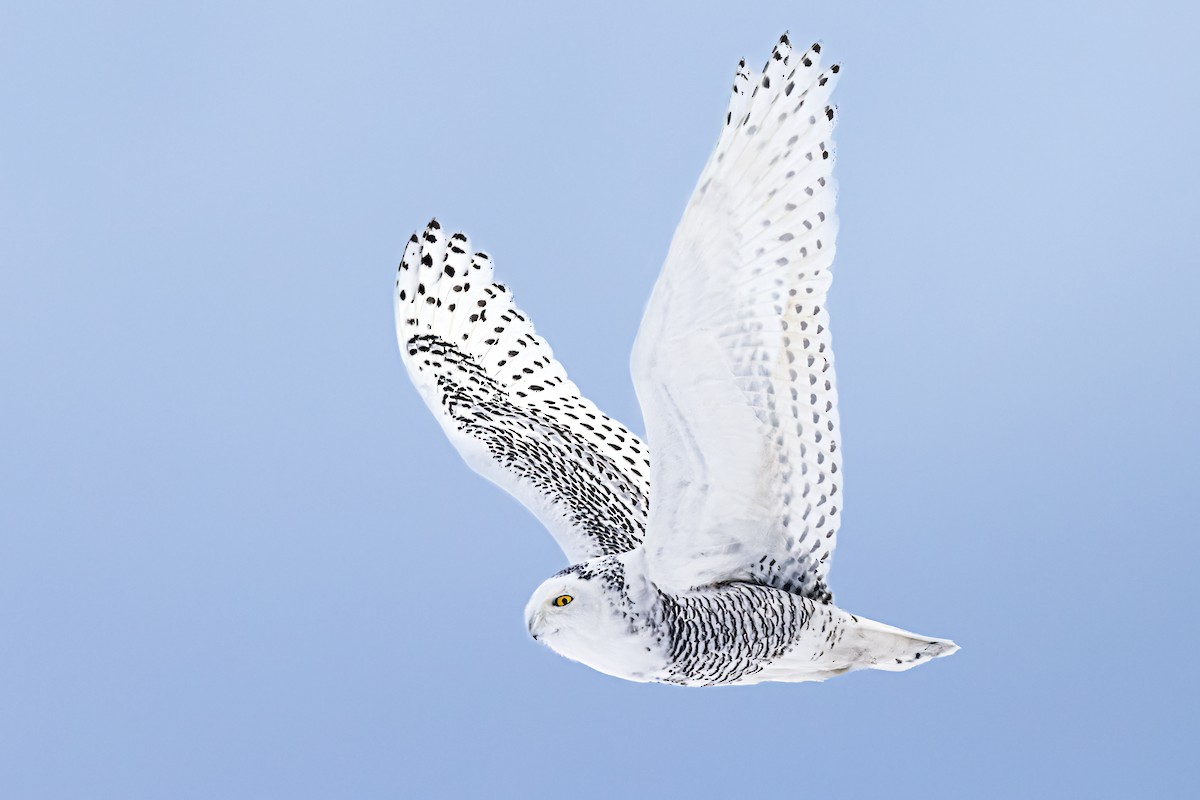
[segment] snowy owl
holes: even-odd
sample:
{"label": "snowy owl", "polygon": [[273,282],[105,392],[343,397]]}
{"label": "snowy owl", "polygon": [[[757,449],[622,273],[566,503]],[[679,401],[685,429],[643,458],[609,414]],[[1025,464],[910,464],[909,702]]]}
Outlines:
{"label": "snowy owl", "polygon": [[503,285],[494,281],[491,257],[473,249],[464,233],[449,233],[435,220],[408,241],[398,272],[395,297],[398,340],[409,377],[468,464],[517,498],[548,528],[573,565],[539,585],[524,611],[530,635],[559,654],[621,679],[698,686],[820,680],[861,668],[901,671],[958,650],[952,641],[922,636],[853,615],[833,605],[826,578],[842,508],[837,396],[826,302],[837,227],[832,169],[835,110],[829,101],[840,66],[822,68],[820,44],[797,54],[783,36],[758,74],[740,62],[719,140],[686,207],[645,312],[633,351],[632,370],[649,444],[586,400]]}

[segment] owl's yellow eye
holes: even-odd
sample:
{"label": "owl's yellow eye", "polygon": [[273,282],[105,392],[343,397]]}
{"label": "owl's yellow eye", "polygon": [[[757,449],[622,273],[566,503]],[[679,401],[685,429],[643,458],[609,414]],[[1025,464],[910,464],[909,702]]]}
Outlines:
{"label": "owl's yellow eye", "polygon": [[562,607],[568,605],[573,601],[573,596],[565,594],[564,595],[560,595],[553,600],[553,604],[558,607]]}

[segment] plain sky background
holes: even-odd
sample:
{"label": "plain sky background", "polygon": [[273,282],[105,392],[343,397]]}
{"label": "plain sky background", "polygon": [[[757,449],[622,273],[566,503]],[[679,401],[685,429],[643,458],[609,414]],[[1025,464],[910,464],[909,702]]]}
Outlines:
{"label": "plain sky background", "polygon": [[[1193,789],[1197,730],[1197,523],[1200,65],[1194,4],[1006,3],[58,3],[29,1],[0,10],[0,797],[10,798],[781,797],[1148,797]],[[642,428],[626,365],[638,322],[679,214],[717,135],[738,56],[760,63],[784,29],[845,65],[837,93],[841,231],[831,307],[839,372],[848,506],[831,577],[837,602],[855,612],[961,643],[962,653],[905,674],[861,673],[822,684],[698,690],[624,683],[559,658],[528,639],[521,614],[530,591],[565,562],[550,538],[520,506],[462,465],[406,379],[393,336],[391,282],[405,239],[433,214],[493,253],[499,272],[581,387],[609,414]]]}

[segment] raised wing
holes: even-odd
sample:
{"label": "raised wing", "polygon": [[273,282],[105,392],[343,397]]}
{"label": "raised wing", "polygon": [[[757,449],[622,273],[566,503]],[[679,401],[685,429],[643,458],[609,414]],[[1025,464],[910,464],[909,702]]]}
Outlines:
{"label": "raised wing", "polygon": [[412,236],[400,264],[396,285],[396,325],[401,352],[410,377],[458,451],[472,468],[504,489],[525,505],[550,531],[571,562],[632,549],[643,539],[647,510],[649,462],[645,444],[581,395],[545,342],[515,305],[506,287],[493,281],[491,259],[483,252],[472,253],[467,237],[459,232],[446,237],[436,219],[421,234]]}
{"label": "raised wing", "polygon": [[832,135],[834,112],[828,101],[839,66],[821,71],[819,44],[797,55],[784,35],[760,74],[739,66],[724,129],[680,223],[643,320],[634,349],[633,376],[655,458],[651,479],[655,489],[646,542],[651,574],[656,581],[678,590],[723,581],[756,581],[828,602],[825,577],[841,506],[836,393],[825,297],[829,285],[836,230]]}

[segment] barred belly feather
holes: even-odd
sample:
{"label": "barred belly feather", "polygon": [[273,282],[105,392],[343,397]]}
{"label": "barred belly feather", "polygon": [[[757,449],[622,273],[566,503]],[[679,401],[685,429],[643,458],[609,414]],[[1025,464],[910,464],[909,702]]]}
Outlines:
{"label": "barred belly feather", "polygon": [[669,633],[671,661],[661,681],[688,685],[706,685],[740,683],[794,647],[798,633],[811,616],[813,603],[778,590],[750,584],[737,584],[674,597],[663,593],[661,601],[662,621]]}

